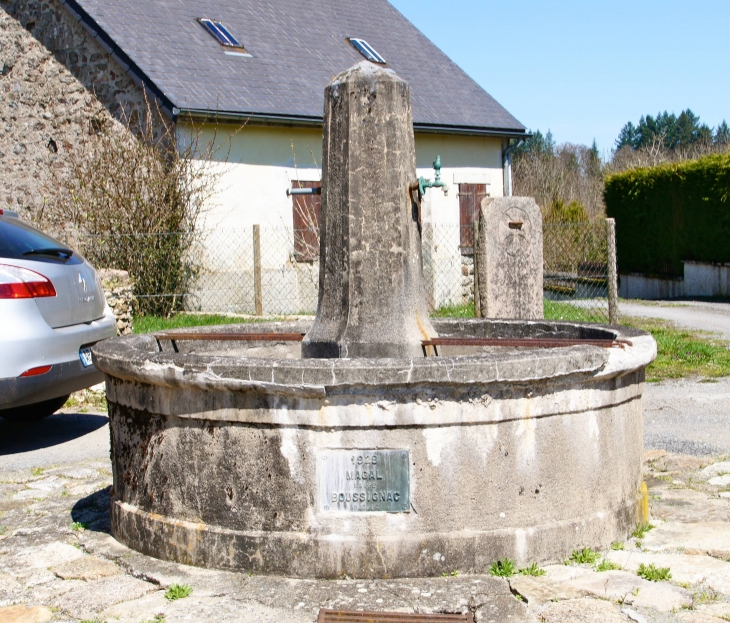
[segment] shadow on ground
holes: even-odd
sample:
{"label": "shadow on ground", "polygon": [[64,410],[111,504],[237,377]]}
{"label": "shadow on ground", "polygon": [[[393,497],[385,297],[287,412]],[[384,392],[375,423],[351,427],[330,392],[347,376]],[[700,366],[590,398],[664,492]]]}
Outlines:
{"label": "shadow on ground", "polygon": [[10,422],[0,418],[0,456],[48,448],[86,435],[106,425],[108,421],[107,416],[96,414],[70,413],[56,414],[42,420],[33,422]]}
{"label": "shadow on ground", "polygon": [[71,516],[73,521],[84,525],[85,529],[99,532],[110,533],[110,493],[111,487],[107,487],[79,500],[73,507],[71,511]]}

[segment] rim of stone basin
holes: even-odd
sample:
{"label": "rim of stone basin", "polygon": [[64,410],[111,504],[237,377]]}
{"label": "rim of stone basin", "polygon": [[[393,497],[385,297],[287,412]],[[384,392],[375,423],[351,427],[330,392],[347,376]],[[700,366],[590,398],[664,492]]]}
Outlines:
{"label": "rim of stone basin", "polygon": [[305,359],[289,356],[261,356],[262,350],[276,348],[277,342],[241,342],[232,347],[230,342],[191,341],[182,352],[167,351],[160,345],[166,333],[191,334],[219,331],[247,333],[281,333],[306,332],[312,321],[293,321],[198,327],[146,335],[129,336],[101,342],[92,349],[97,368],[113,378],[172,388],[191,387],[319,399],[335,394],[388,388],[392,391],[412,392],[413,387],[464,387],[494,383],[535,383],[547,380],[565,382],[607,379],[643,368],[656,357],[656,343],[649,333],[628,327],[552,321],[461,319],[434,320],[433,324],[440,337],[525,337],[626,340],[631,343],[611,349],[583,344],[543,349],[523,348],[493,348],[487,352],[426,357],[370,359]]}

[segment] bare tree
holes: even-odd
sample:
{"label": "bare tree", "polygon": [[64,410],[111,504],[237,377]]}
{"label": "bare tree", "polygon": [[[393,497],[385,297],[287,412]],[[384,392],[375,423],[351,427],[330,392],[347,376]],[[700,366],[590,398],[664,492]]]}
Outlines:
{"label": "bare tree", "polygon": [[98,267],[125,269],[133,279],[141,313],[168,315],[182,307],[183,299],[196,272],[196,265],[191,251],[197,239],[196,225],[199,217],[214,193],[219,174],[211,167],[214,141],[202,146],[195,136],[183,146],[179,143],[175,127],[154,103],[148,102],[144,110],[122,111],[121,122],[101,119],[93,140],[88,141],[82,154],[69,163],[70,173],[59,181],[53,199],[38,216],[40,224],[75,246]]}

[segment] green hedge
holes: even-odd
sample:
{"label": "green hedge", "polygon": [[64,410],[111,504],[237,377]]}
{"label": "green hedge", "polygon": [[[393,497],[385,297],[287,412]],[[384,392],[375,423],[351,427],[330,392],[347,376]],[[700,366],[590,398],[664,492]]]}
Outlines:
{"label": "green hedge", "polygon": [[607,177],[604,194],[608,216],[616,219],[618,265],[621,273],[639,272],[647,274],[682,274],[682,260],[709,262],[730,262],[730,153],[705,157],[697,160],[633,170]]}

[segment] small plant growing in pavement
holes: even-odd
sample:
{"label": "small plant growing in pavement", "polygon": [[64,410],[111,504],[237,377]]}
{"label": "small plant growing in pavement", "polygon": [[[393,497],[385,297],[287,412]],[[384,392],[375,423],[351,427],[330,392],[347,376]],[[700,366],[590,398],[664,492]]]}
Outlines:
{"label": "small plant growing in pavement", "polygon": [[708,587],[698,591],[694,592],[693,597],[693,604],[695,605],[714,602],[720,600],[720,594],[713,589]]}
{"label": "small plant growing in pavement", "polygon": [[164,613],[160,613],[155,615],[154,615],[152,619],[141,622],[142,623],[164,623],[166,619],[166,615]]}
{"label": "small plant growing in pavement", "polygon": [[611,545],[611,549],[615,551],[621,551],[625,549],[625,546],[623,542],[613,542]]}
{"label": "small plant growing in pavement", "polygon": [[164,595],[167,600],[171,601],[187,597],[192,593],[193,588],[189,585],[172,584],[167,590]]}
{"label": "small plant growing in pavement", "polygon": [[34,467],[30,469],[31,475],[36,476],[40,476],[44,473],[44,469],[40,467]]}
{"label": "small plant growing in pavement", "polygon": [[569,559],[569,562],[573,564],[593,564],[597,562],[599,556],[598,552],[595,551],[589,548],[584,547],[582,550],[574,550]]}
{"label": "small plant growing in pavement", "polygon": [[654,524],[648,523],[639,524],[633,532],[632,537],[636,539],[643,539],[647,532],[648,532],[654,528]]}
{"label": "small plant growing in pavement", "polygon": [[546,571],[538,566],[534,561],[532,564],[524,568],[519,570],[519,575],[533,576],[537,577],[538,576],[544,576],[546,573]]}
{"label": "small plant growing in pavement", "polygon": [[598,572],[602,572],[614,570],[620,570],[623,568],[618,564],[613,562],[605,558],[603,558],[600,563],[596,564],[595,569]]}
{"label": "small plant growing in pavement", "polygon": [[661,581],[668,581],[672,577],[670,569],[667,567],[656,567],[654,563],[647,565],[641,563],[637,571],[637,575],[647,580],[656,582]]}
{"label": "small plant growing in pavement", "polygon": [[82,531],[86,530],[89,526],[85,523],[76,521],[71,524],[71,529],[74,531]]}
{"label": "small plant growing in pavement", "polygon": [[498,560],[492,564],[489,571],[490,575],[498,577],[512,577],[517,571],[514,562],[507,557],[502,560]]}

